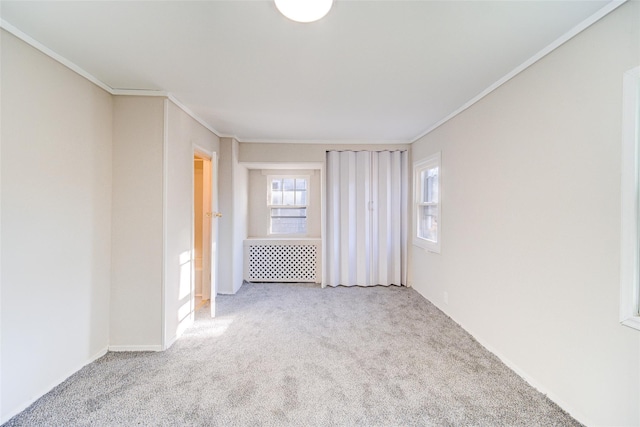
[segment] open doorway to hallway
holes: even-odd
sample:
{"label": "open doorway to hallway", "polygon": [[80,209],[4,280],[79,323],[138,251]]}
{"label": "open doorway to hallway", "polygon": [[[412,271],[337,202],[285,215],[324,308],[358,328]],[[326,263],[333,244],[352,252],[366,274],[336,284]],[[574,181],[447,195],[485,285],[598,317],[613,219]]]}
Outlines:
{"label": "open doorway to hallway", "polygon": [[193,265],[194,271],[192,276],[194,279],[192,284],[193,306],[194,312],[201,308],[207,301],[211,300],[211,315],[214,316],[215,312],[216,279],[217,261],[217,219],[222,215],[214,211],[217,207],[217,195],[215,166],[216,162],[215,154],[211,156],[195,152],[193,162],[194,202],[193,211],[194,215],[193,228],[193,253],[194,261]]}

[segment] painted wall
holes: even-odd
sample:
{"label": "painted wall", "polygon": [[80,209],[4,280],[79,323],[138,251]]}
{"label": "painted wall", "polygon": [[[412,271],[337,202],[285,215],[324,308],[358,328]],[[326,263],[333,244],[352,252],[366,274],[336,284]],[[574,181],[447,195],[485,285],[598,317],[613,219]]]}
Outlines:
{"label": "painted wall", "polygon": [[239,144],[234,138],[221,138],[220,145],[219,170],[219,204],[220,212],[224,215],[219,220],[219,266],[218,293],[225,294],[235,294],[240,288],[243,282],[243,241],[247,236],[248,182],[248,172],[245,166],[240,165],[238,160],[239,150]]}
{"label": "painted wall", "polygon": [[164,99],[156,97],[116,96],[113,101],[113,180],[112,271],[110,327],[110,349],[115,350],[160,350],[162,346],[162,314],[163,242],[163,146],[164,124]]}
{"label": "painted wall", "polygon": [[248,205],[248,235],[253,238],[258,237],[277,237],[286,238],[286,235],[276,236],[270,236],[269,232],[270,228],[270,213],[267,207],[268,201],[268,175],[298,175],[309,176],[309,182],[307,216],[307,236],[318,238],[321,236],[321,199],[320,170],[291,170],[269,169],[251,169],[249,173],[248,190],[249,194]]}
{"label": "painted wall", "polygon": [[109,340],[109,295],[111,250],[112,100],[111,95],[2,30],[0,34],[1,54],[1,176],[1,277],[1,382],[2,396],[0,422],[4,422],[80,368],[106,352]]}
{"label": "painted wall", "polygon": [[[583,423],[601,426],[640,426],[640,333],[618,324],[619,296],[620,199],[622,74],[640,63],[640,2],[628,2],[452,120],[413,144],[413,160],[419,160],[438,151],[442,151],[442,254],[432,254],[413,247],[413,286],[526,378]],[[450,302],[444,303],[445,291]]]}
{"label": "painted wall", "polygon": [[210,152],[218,152],[220,147],[219,138],[184,112],[169,100],[165,100],[166,130],[167,134],[165,168],[166,190],[165,211],[166,215],[165,258],[165,347],[170,346],[177,338],[193,321],[192,291],[191,287],[194,261],[193,246],[193,166],[194,146]]}
{"label": "painted wall", "polygon": [[320,162],[324,162],[326,157],[326,151],[331,150],[369,150],[373,151],[382,150],[408,150],[412,146],[408,144],[383,145],[379,144],[303,144],[281,143],[241,143],[239,149],[239,161],[245,163],[274,163],[278,164],[287,163]]}
{"label": "painted wall", "polygon": [[185,328],[192,323],[191,287],[193,258],[192,249],[193,189],[193,151],[195,145],[210,152],[219,150],[219,139],[169,100],[161,97],[118,96],[114,98],[114,171],[112,299],[111,310],[111,350],[159,350],[170,346]]}
{"label": "painted wall", "polygon": [[[243,283],[244,277],[244,249],[243,242],[248,236],[248,171],[246,167],[238,163],[234,163],[234,206],[233,210],[234,214],[234,220],[233,227],[234,231],[233,246],[233,292],[234,294],[239,290]],[[235,156],[236,160],[238,155],[236,150]]]}

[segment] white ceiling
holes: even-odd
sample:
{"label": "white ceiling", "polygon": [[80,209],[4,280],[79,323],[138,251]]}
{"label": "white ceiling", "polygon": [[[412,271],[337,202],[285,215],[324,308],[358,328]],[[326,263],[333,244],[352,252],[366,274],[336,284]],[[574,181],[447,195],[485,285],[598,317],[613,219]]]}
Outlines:
{"label": "white ceiling", "polygon": [[3,20],[115,89],[144,89],[168,91],[222,136],[233,136],[248,141],[410,142],[608,4],[610,1],[388,1],[336,0],[334,7],[322,21],[309,24],[294,23],[281,16],[271,1],[128,1],[30,2],[1,1],[0,14]]}

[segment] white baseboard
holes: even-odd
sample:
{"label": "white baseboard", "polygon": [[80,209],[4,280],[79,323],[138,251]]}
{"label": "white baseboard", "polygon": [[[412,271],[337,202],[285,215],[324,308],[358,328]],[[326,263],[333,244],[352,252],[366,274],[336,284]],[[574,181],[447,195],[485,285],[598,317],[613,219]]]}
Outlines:
{"label": "white baseboard", "polygon": [[590,426],[595,425],[582,414],[574,409],[554,393],[549,390],[525,372],[514,363],[492,347],[483,340],[472,334],[471,334],[478,343],[479,343],[489,351],[499,358],[502,362],[519,376],[524,379],[527,383],[538,391],[545,395],[556,404],[580,423],[586,426]]}
{"label": "white baseboard", "polygon": [[163,350],[169,349],[177,340],[177,339],[181,337],[186,330],[192,326],[194,322],[193,312],[189,317],[183,320],[178,326],[175,334],[169,339],[165,341]]}
{"label": "white baseboard", "polygon": [[92,363],[103,356],[108,352],[108,346],[105,346],[105,347],[92,356],[89,361],[85,364],[85,366],[90,363]]}
{"label": "white baseboard", "polygon": [[495,355],[503,363],[523,379],[532,387],[547,397],[580,423],[586,426],[596,425],[582,413],[578,411],[540,383],[528,374],[516,364],[502,354],[482,338],[472,332],[470,329],[459,323],[447,312],[445,308],[426,298],[430,302],[434,305],[468,333],[481,345],[488,351]]}
{"label": "white baseboard", "polygon": [[23,403],[16,407],[9,409],[7,413],[3,412],[0,418],[0,424],[3,424],[26,409],[37,400],[49,392],[87,365],[95,361],[105,355],[108,351],[108,347],[104,347],[93,355],[85,362],[62,375],[56,380],[34,393],[35,397]]}
{"label": "white baseboard", "polygon": [[118,352],[122,352],[131,351],[136,352],[151,351],[155,352],[162,351],[162,345],[111,345],[109,347],[109,351]]}
{"label": "white baseboard", "polygon": [[164,350],[166,350],[170,348],[177,340],[178,339],[178,335],[177,334],[175,335],[165,342]]}

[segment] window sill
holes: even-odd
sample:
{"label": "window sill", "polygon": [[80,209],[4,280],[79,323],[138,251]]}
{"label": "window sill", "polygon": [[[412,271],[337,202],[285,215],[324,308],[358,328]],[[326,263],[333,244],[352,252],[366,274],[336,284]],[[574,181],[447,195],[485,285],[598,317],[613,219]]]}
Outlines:
{"label": "window sill", "polygon": [[421,241],[416,238],[414,238],[413,243],[414,246],[419,248],[426,252],[438,254],[442,253],[439,244],[435,243],[428,243],[425,241]]}
{"label": "window sill", "polygon": [[319,241],[322,239],[319,237],[293,236],[268,236],[266,237],[249,237],[243,241],[247,242],[270,241]]}
{"label": "window sill", "polygon": [[622,319],[620,323],[625,326],[638,330],[640,330],[640,316],[633,316],[623,320]]}

